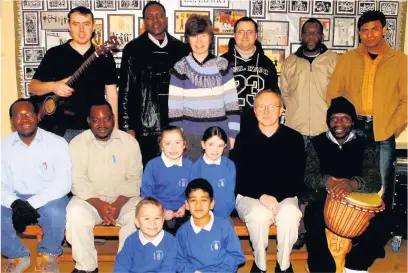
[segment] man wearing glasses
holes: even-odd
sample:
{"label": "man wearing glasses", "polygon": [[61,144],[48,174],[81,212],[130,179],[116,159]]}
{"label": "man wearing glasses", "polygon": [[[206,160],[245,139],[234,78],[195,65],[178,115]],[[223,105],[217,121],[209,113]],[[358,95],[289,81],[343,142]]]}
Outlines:
{"label": "man wearing glasses", "polygon": [[327,88],[332,73],[337,63],[337,54],[328,50],[322,42],[324,38],[322,22],[315,18],[310,18],[303,24],[301,34],[301,47],[293,54],[288,57],[283,63],[280,81],[282,97],[286,107],[285,120],[285,124],[289,127],[296,130],[302,134],[306,147],[310,142],[311,138],[318,135],[323,132],[327,131],[326,118],[327,107],[326,102],[326,96]]}
{"label": "man wearing glasses", "polygon": [[254,250],[255,261],[250,272],[266,272],[266,249],[268,245],[268,237],[269,227],[275,223],[277,230],[277,247],[278,251],[275,272],[294,272],[290,263],[290,255],[292,248],[298,237],[298,227],[302,214],[298,207],[298,197],[304,192],[305,186],[303,179],[305,163],[305,151],[304,144],[301,134],[279,122],[279,119],[283,112],[283,105],[279,94],[270,90],[262,90],[255,97],[254,110],[258,125],[253,131],[242,132],[237,136],[232,156],[237,168],[236,193],[236,209],[240,218],[245,222],[249,232],[249,236]]}
{"label": "man wearing glasses", "polygon": [[234,37],[229,40],[229,51],[221,56],[228,60],[230,68],[232,69],[237,86],[241,116],[241,131],[245,131],[247,127],[253,130],[256,126],[256,120],[253,111],[254,99],[256,94],[260,91],[265,89],[278,90],[277,72],[275,67],[270,59],[265,55],[260,42],[257,39],[258,25],[254,20],[248,17],[242,17],[234,24]]}

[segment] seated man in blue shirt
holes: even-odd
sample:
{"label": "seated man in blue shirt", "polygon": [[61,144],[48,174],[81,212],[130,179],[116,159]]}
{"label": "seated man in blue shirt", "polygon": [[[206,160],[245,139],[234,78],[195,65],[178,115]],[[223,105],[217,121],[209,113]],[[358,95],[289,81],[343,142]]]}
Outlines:
{"label": "seated man in blue shirt", "polygon": [[64,139],[54,134],[38,128],[38,108],[27,99],[19,99],[11,105],[9,112],[11,122],[16,132],[2,139],[1,144],[2,159],[1,176],[1,253],[9,259],[3,272],[21,273],[30,266],[30,250],[19,241],[17,234],[23,233],[28,225],[38,223],[43,228],[43,239],[37,246],[38,252],[42,254],[41,262],[42,272],[59,272],[57,258],[62,252],[62,243],[64,235],[66,216],[67,196],[72,186],[71,162],[68,144]]}
{"label": "seated man in blue shirt", "polygon": [[213,190],[209,182],[200,178],[191,181],[186,188],[186,209],[189,210],[192,216],[177,232],[176,237],[178,244],[178,251],[176,259],[176,264],[177,272],[181,273],[188,272],[202,273],[207,272],[236,272],[239,265],[245,262],[245,257],[243,254],[240,242],[231,223],[224,219],[214,216],[210,209],[214,209]]}

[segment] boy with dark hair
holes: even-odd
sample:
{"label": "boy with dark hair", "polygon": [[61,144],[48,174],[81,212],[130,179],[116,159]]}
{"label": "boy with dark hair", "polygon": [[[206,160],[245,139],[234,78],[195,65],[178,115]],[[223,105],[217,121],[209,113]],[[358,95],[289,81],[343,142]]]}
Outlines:
{"label": "boy with dark hair", "polygon": [[190,221],[185,223],[177,232],[176,238],[179,245],[176,259],[177,267],[177,272],[181,273],[188,272],[236,272],[239,265],[245,262],[245,257],[243,254],[239,240],[232,225],[225,219],[214,216],[210,209],[214,209],[213,190],[209,182],[204,179],[199,178],[191,181],[187,186],[186,191],[186,209],[190,211],[191,215]]}

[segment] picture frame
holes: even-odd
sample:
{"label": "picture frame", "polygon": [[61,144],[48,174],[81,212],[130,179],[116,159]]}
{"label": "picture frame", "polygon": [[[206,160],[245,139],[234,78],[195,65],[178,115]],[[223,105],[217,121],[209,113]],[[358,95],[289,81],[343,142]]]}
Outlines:
{"label": "picture frame", "polygon": [[269,0],[268,3],[268,12],[271,13],[286,13],[287,11],[287,3],[289,3],[285,0]]}
{"label": "picture frame", "polygon": [[118,10],[141,10],[143,6],[143,0],[118,0]]}
{"label": "picture frame", "polygon": [[23,69],[24,73],[24,80],[30,80],[32,79],[34,74],[38,67],[38,65],[24,65]]}
{"label": "picture frame", "polygon": [[301,46],[301,43],[290,43],[290,54],[294,54]]}
{"label": "picture frame", "polygon": [[89,9],[92,9],[91,0],[70,0],[71,5],[70,8],[71,9],[73,9],[79,6],[83,6]]}
{"label": "picture frame", "polygon": [[68,0],[47,0],[45,1],[47,4],[47,10],[68,10],[69,6],[68,5]]}
{"label": "picture frame", "polygon": [[246,10],[234,9],[229,10],[227,9],[214,9],[213,12],[213,25],[214,33],[218,35],[231,35],[233,34],[234,26],[235,22],[241,18],[247,15],[247,11]]}
{"label": "picture frame", "polygon": [[43,10],[44,8],[43,0],[22,0],[21,3],[21,8],[23,11],[26,10]]}
{"label": "picture frame", "polygon": [[[322,23],[323,27],[323,31],[324,37],[323,41],[330,41],[330,37],[331,19],[329,18],[315,18],[317,19]],[[299,20],[299,39],[301,42],[302,36],[302,32],[301,32],[303,24],[310,18],[304,17],[300,17]]]}
{"label": "picture frame", "polygon": [[326,1],[320,0],[316,0],[311,2],[313,3],[312,7],[312,14],[315,15],[333,15],[334,13],[335,3],[334,5],[334,0],[324,0]]}
{"label": "picture frame", "polygon": [[272,62],[274,64],[278,74],[280,75],[283,62],[285,59],[285,49],[268,48],[264,48],[264,53]]}
{"label": "picture frame", "polygon": [[355,43],[356,33],[356,18],[354,17],[334,17],[333,22],[333,47],[354,47]]}
{"label": "picture frame", "polygon": [[42,11],[40,12],[41,22],[41,29],[46,30],[68,30],[69,26],[68,17],[67,19],[68,11]]}
{"label": "picture frame", "polygon": [[23,97],[25,98],[29,98],[31,95],[30,91],[29,93],[29,88],[30,82],[24,82],[24,86]]}
{"label": "picture frame", "polygon": [[308,0],[290,0],[289,3],[289,13],[310,14],[310,1]]}
{"label": "picture frame", "polygon": [[94,18],[94,23],[95,29],[93,37],[91,40],[94,46],[102,46],[105,40],[104,35],[104,19],[102,18]]}
{"label": "picture frame", "polygon": [[362,0],[358,1],[357,15],[360,15],[364,13],[364,12],[376,10],[377,8],[377,3],[378,2],[369,0],[370,1],[365,0]]}
{"label": "picture frame", "polygon": [[134,24],[135,20],[135,14],[107,14],[108,24],[108,37],[115,35],[120,43],[120,49],[124,48],[126,44],[135,38],[135,28]]}
{"label": "picture frame", "polygon": [[380,11],[386,16],[398,16],[399,6],[399,2],[397,1],[379,1],[379,11]]}
{"label": "picture frame", "polygon": [[253,0],[249,1],[249,17],[256,18],[265,18],[267,10],[266,12],[267,7],[266,4],[266,0]]}
{"label": "picture frame", "polygon": [[189,10],[175,10],[174,13],[174,33],[177,34],[184,34],[185,30],[185,25],[187,21],[187,20],[192,14],[196,14],[210,17],[210,13],[209,11]]}
{"label": "picture frame", "polygon": [[185,36],[186,35],[180,35],[180,41],[184,43],[186,43]]}
{"label": "picture frame", "polygon": [[229,8],[229,0],[214,0],[198,1],[184,0],[180,0],[180,7],[185,7],[204,8]]}
{"label": "picture frame", "polygon": [[354,0],[337,0],[336,3],[336,10],[335,14],[338,15],[355,15],[356,13],[356,1]]}
{"label": "picture frame", "polygon": [[28,46],[32,45],[39,46],[39,23],[38,12],[32,11],[23,11],[22,13],[23,25],[22,29],[23,27],[24,46]]}
{"label": "picture frame", "polygon": [[340,55],[345,53],[349,50],[348,49],[336,48],[328,48],[328,50],[329,50],[336,53],[340,54]]}
{"label": "picture frame", "polygon": [[263,46],[288,46],[289,36],[289,21],[276,21],[262,20],[258,20],[258,39]]}
{"label": "picture frame", "polygon": [[230,37],[224,36],[222,37],[217,37],[217,52],[216,52],[218,56],[220,56],[225,53],[228,52],[228,44],[232,36]]}
{"label": "picture frame", "polygon": [[26,63],[40,63],[43,58],[45,54],[45,52],[44,47],[23,47],[22,52],[23,58],[23,62]]}
{"label": "picture frame", "polygon": [[386,32],[385,39],[388,43],[393,49],[396,49],[397,43],[397,39],[396,41],[397,35],[397,24],[398,26],[397,18],[386,18]]}
{"label": "picture frame", "polygon": [[50,48],[66,43],[71,38],[70,34],[68,30],[59,30],[61,31],[46,30],[45,33],[45,48],[47,52]]}
{"label": "picture frame", "polygon": [[145,32],[144,18],[142,17],[138,17],[138,36],[139,36]]}
{"label": "picture frame", "polygon": [[116,1],[118,0],[94,0],[94,10],[97,11],[115,11],[116,9]]}

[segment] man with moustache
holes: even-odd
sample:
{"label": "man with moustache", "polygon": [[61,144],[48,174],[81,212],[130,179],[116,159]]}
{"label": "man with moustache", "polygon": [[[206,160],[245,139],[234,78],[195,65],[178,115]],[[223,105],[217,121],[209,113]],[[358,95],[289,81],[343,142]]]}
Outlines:
{"label": "man with moustache", "polygon": [[140,199],[140,190],[142,174],[142,161],[138,143],[131,135],[114,128],[114,117],[112,108],[108,102],[97,105],[92,105],[87,119],[90,129],[80,134],[71,141],[70,146],[73,163],[73,183],[72,190],[73,196],[67,207],[67,215],[66,234],[67,240],[72,246],[72,255],[76,263],[73,272],[81,273],[90,272],[98,272],[97,253],[94,244],[93,229],[95,225],[120,225],[119,240],[119,252],[127,237],[136,230],[134,222],[135,208]]}
{"label": "man with moustache", "polygon": [[141,35],[127,44],[123,51],[120,73],[119,94],[119,128],[129,133],[137,139],[140,145],[144,167],[149,160],[155,157],[159,154],[158,138],[161,133],[163,127],[168,126],[168,94],[170,78],[169,72],[176,62],[188,54],[189,50],[188,46],[170,35],[167,31],[167,20],[165,8],[162,4],[156,1],[150,1],[145,6],[143,10],[144,23],[146,27],[146,31]]}
{"label": "man with moustache", "polygon": [[303,25],[301,31],[302,46],[295,53],[286,58],[282,66],[280,81],[282,96],[286,109],[285,118],[285,125],[296,130],[302,134],[306,146],[310,143],[310,139],[319,134],[327,130],[325,119],[327,109],[326,100],[326,94],[329,81],[337,62],[337,54],[329,50],[322,42],[324,38],[322,22],[315,18],[309,18]]}
{"label": "man with moustache", "polygon": [[30,265],[30,250],[21,243],[17,235],[23,233],[28,225],[37,223],[41,226],[43,233],[43,240],[37,244],[37,250],[41,255],[41,268],[42,272],[58,273],[58,256],[62,254],[62,243],[64,236],[66,214],[67,196],[72,186],[71,163],[68,145],[64,139],[42,129],[38,127],[38,108],[27,99],[22,98],[14,102],[9,109],[10,120],[16,132],[6,137],[2,138],[1,143],[2,165],[1,170],[1,254],[8,258],[2,272],[13,272],[17,273],[24,272]]}

